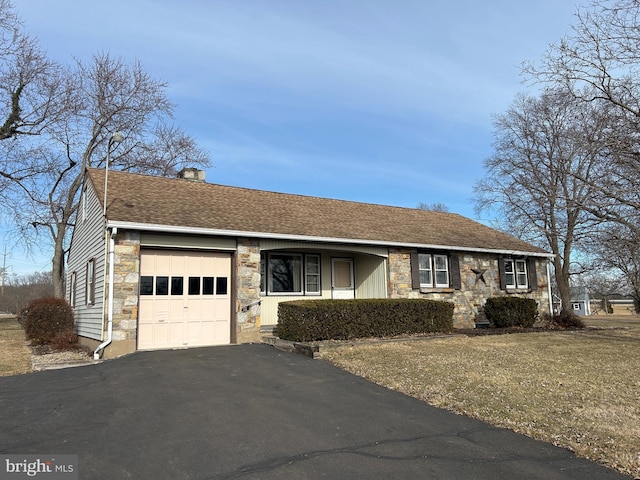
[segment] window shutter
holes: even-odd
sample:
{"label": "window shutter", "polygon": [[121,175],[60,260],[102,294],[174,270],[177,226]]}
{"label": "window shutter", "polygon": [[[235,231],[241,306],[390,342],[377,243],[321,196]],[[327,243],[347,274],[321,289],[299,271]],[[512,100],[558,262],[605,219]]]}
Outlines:
{"label": "window shutter", "polygon": [[537,290],[537,279],[536,262],[536,258],[528,257],[527,260],[527,272],[529,284],[529,288],[532,290]]}
{"label": "window shutter", "polygon": [[419,260],[419,256],[417,250],[412,250],[410,254],[410,265],[411,271],[412,289],[420,289],[420,283]]}
{"label": "window shutter", "polygon": [[450,280],[452,289],[461,290],[461,277],[459,263],[459,258],[457,254],[450,254]]}
{"label": "window shutter", "polygon": [[499,255],[498,260],[499,275],[500,285],[500,289],[502,290],[506,290],[506,281],[505,266],[504,257],[500,256]]}

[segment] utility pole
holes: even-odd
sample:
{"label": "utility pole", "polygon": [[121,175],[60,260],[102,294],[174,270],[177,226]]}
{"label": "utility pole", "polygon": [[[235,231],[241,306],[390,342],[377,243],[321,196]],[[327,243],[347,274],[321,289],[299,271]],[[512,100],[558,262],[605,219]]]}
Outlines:
{"label": "utility pole", "polygon": [[6,262],[7,253],[6,250],[6,245],[4,246],[3,261],[2,267],[0,270],[1,284],[0,291],[0,295],[4,295],[4,291],[6,275],[7,275]]}

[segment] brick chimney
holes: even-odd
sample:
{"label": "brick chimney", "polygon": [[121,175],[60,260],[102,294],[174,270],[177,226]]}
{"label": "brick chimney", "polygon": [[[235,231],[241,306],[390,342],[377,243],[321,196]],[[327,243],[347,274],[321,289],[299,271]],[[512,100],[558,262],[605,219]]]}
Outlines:
{"label": "brick chimney", "polygon": [[205,170],[200,170],[196,168],[184,168],[177,174],[178,178],[186,179],[186,180],[198,182],[205,182]]}

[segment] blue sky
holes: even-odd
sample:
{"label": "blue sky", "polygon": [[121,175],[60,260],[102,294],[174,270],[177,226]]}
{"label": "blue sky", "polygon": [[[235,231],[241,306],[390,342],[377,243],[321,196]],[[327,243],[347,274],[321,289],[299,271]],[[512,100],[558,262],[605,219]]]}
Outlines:
{"label": "blue sky", "polygon": [[[483,176],[482,161],[491,154],[492,130],[491,115],[505,111],[518,92],[525,90],[518,66],[525,60],[539,60],[548,45],[568,33],[577,4],[572,0],[512,1],[338,0],[115,0],[103,3],[78,0],[14,0],[17,12],[51,57],[66,63],[105,50],[128,61],[139,60],[152,77],[169,83],[168,96],[176,105],[175,122],[196,138],[201,146],[210,153],[214,167],[207,171],[208,182],[285,192],[415,208],[419,203],[444,203],[452,211],[476,219],[471,198],[474,183]],[[48,251],[27,259],[16,247],[7,261],[15,274],[49,269]]]}

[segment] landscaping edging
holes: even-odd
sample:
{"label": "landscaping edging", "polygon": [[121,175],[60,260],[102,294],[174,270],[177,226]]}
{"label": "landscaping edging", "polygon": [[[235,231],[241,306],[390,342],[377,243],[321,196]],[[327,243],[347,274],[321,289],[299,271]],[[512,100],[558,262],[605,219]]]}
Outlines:
{"label": "landscaping edging", "polygon": [[284,351],[298,353],[316,359],[321,358],[323,353],[333,350],[350,346],[368,344],[415,341],[439,338],[445,338],[454,336],[457,334],[437,334],[433,335],[428,335],[386,338],[373,338],[365,339],[345,340],[341,341],[337,340],[333,340],[310,342],[297,342],[284,340],[272,335],[263,336],[260,343],[271,345],[280,350]]}
{"label": "landscaping edging", "polygon": [[284,340],[272,335],[265,335],[261,337],[261,343],[273,346],[279,350],[301,354],[316,359],[322,357],[323,352],[356,345],[368,345],[393,342],[407,342],[459,336],[468,336],[466,337],[493,335],[505,335],[523,333],[560,332],[583,333],[596,330],[617,329],[628,329],[628,327],[593,327],[589,326],[582,329],[569,328],[565,329],[525,328],[513,327],[509,328],[469,329],[460,329],[448,334],[413,335],[409,336],[388,338],[369,338],[349,340],[332,340],[309,342],[299,342]]}
{"label": "landscaping edging", "polygon": [[85,353],[83,352],[69,351],[57,352],[42,354],[38,354],[32,353],[31,360],[32,371],[34,372],[88,365],[92,365],[100,362],[103,360],[94,360]]}

